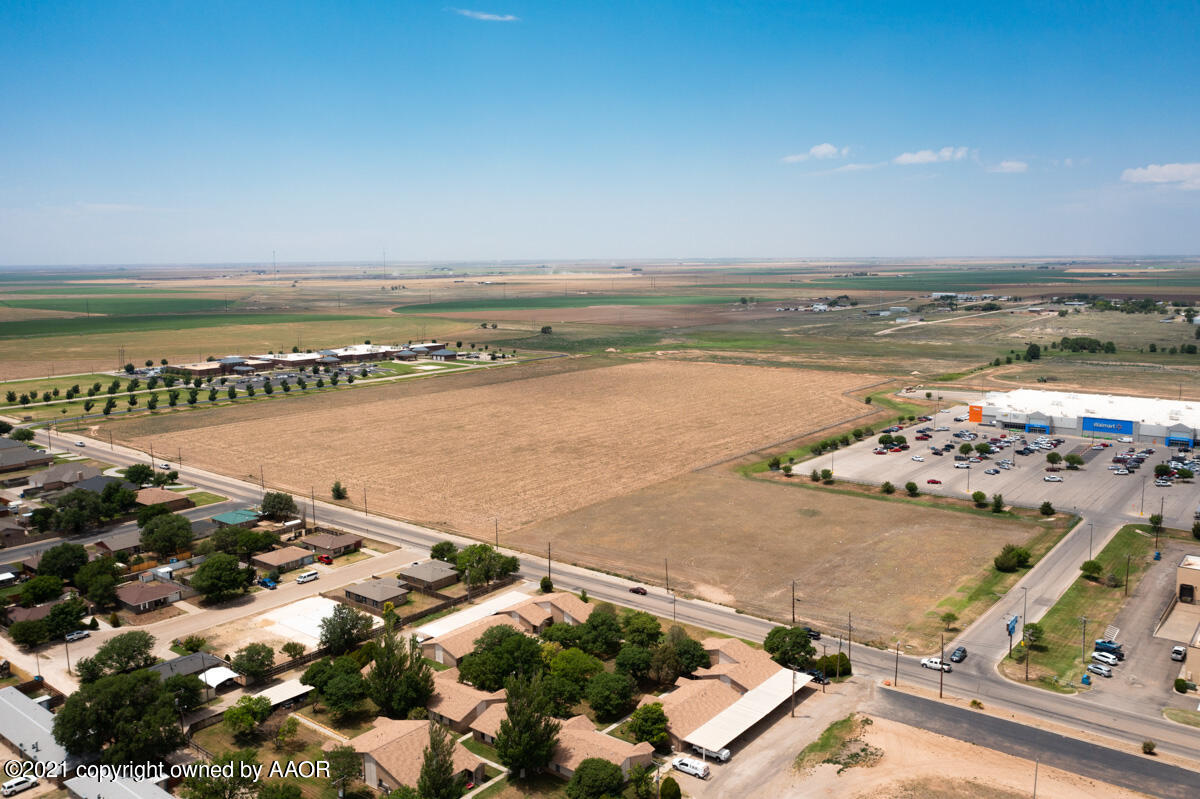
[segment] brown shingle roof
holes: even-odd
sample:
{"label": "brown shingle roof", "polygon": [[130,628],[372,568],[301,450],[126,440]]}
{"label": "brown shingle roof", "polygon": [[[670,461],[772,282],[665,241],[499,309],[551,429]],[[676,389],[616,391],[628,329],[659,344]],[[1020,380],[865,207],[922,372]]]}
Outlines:
{"label": "brown shingle roof", "polygon": [[683,738],[710,720],[723,710],[735,703],[742,696],[738,691],[716,679],[700,680],[691,680],[681,677],[676,682],[676,689],[662,697],[646,696],[638,705],[660,702],[668,720],[668,728],[675,737]]}
{"label": "brown shingle roof", "polygon": [[497,626],[506,625],[518,630],[524,632],[517,622],[506,616],[494,615],[480,620],[440,637],[434,638],[424,642],[425,646],[436,644],[441,646],[444,651],[456,660],[470,653],[474,650],[476,640],[487,630]]}
{"label": "brown shingle roof", "polygon": [[470,724],[470,730],[495,738],[498,734],[500,724],[507,716],[507,704],[502,702],[490,706]]}
{"label": "brown shingle roof", "polygon": [[701,641],[703,647],[715,661],[711,667],[699,669],[693,674],[697,679],[726,677],[743,693],[755,688],[782,668],[766,652],[754,648],[739,639],[711,637]]}
{"label": "brown shingle roof", "polygon": [[28,479],[31,487],[41,488],[48,484],[60,482],[71,484],[100,475],[100,470],[94,467],[72,463],[64,463],[49,467],[44,471],[33,475]]}
{"label": "brown shingle roof", "polygon": [[156,581],[135,581],[119,586],[116,590],[117,597],[123,602],[130,605],[140,605],[168,597],[180,591],[179,587]]}
{"label": "brown shingle roof", "polygon": [[296,546],[288,546],[279,549],[255,555],[252,559],[275,568],[305,558],[312,558],[312,551]]}
{"label": "brown shingle roof", "polygon": [[555,610],[565,619],[571,619],[570,623],[579,624],[585,621],[595,607],[582,601],[578,596],[565,592],[555,592],[549,594],[532,596],[530,599],[505,609],[502,613],[515,612],[532,625],[538,626],[551,619]]}
{"label": "brown shingle roof", "polygon": [[483,702],[498,703],[503,706],[506,691],[500,690],[493,693],[484,692],[458,681],[458,669],[449,669],[434,673],[434,692],[427,705],[428,709],[456,723],[461,723]]}
{"label": "brown shingle roof", "polygon": [[[381,718],[376,720],[375,728],[350,740],[349,744],[359,753],[369,755],[390,775],[400,784],[410,786],[417,785],[423,761],[423,753],[429,742],[429,720],[397,720]],[[455,742],[453,748],[453,759],[455,771],[473,771],[482,761],[459,743]],[[341,743],[336,741],[328,741],[323,748],[328,751]]]}
{"label": "brown shingle roof", "polygon": [[551,761],[573,771],[587,758],[602,758],[620,767],[627,758],[640,755],[651,756],[654,750],[650,743],[644,742],[634,745],[605,734],[595,729],[594,725],[584,716],[574,716],[562,723],[558,738],[558,743],[552,755]]}
{"label": "brown shingle roof", "polygon": [[347,534],[335,535],[327,533],[320,533],[307,536],[301,539],[300,543],[323,549],[336,549],[351,546],[362,542],[362,537],[357,535]]}
{"label": "brown shingle roof", "polygon": [[157,504],[165,504],[176,502],[184,497],[182,494],[162,488],[154,487],[140,489],[137,493],[137,503],[146,506]]}

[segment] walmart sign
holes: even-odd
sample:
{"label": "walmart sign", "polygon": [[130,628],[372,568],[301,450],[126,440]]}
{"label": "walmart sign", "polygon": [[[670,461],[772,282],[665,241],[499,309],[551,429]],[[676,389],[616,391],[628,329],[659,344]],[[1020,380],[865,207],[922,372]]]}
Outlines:
{"label": "walmart sign", "polygon": [[1082,417],[1082,431],[1089,432],[1129,435],[1133,434],[1133,422],[1125,420],[1117,420],[1088,417]]}

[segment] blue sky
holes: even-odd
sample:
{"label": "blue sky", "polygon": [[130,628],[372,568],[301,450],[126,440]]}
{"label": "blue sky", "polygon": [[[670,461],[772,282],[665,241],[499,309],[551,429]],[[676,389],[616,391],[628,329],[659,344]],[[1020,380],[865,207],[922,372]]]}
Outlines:
{"label": "blue sky", "polygon": [[377,259],[386,248],[389,260],[1132,254],[1200,253],[1200,9],[1195,2],[1085,3],[530,2],[464,0],[461,7],[432,2],[223,3],[21,2],[0,3],[0,264],[270,261]]}

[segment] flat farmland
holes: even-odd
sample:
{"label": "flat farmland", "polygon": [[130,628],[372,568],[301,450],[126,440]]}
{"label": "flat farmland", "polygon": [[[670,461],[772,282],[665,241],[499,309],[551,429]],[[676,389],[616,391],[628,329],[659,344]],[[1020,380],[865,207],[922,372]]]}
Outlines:
{"label": "flat farmland", "polygon": [[839,494],[823,490],[742,478],[720,468],[685,475],[520,530],[507,537],[511,545],[537,552],[552,541],[555,559],[599,568],[662,585],[664,559],[669,559],[671,586],[683,592],[779,620],[788,621],[792,581],[796,579],[797,617],[829,632],[845,631],[848,611],[853,614],[857,640],[904,641],[920,648],[934,643],[941,600],[969,590],[1005,543],[1024,544],[1043,532],[1038,525],[1020,520],[983,518],[973,514]]}
{"label": "flat farmland", "polygon": [[791,438],[862,413],[866,406],[842,393],[876,382],[871,376],[780,368],[668,362],[629,363],[618,360],[564,358],[473,374],[459,374],[416,385],[386,385],[264,408],[223,408],[219,416],[199,412],[113,424],[115,434],[139,447],[182,451],[186,462],[238,477],[256,479],[261,463],[268,483],[306,495],[312,487],[326,496],[335,478],[347,486],[352,501],[361,502],[365,487],[370,508],[422,523],[490,537],[495,519],[509,531],[599,502],[616,498],[725,458]]}

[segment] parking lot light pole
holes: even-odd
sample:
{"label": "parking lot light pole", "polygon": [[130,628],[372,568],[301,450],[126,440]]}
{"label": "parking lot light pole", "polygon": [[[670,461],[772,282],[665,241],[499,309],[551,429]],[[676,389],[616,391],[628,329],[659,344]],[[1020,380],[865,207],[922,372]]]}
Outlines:
{"label": "parking lot light pole", "polygon": [[1089,523],[1089,560],[1093,559],[1093,543],[1094,523]]}
{"label": "parking lot light pole", "polygon": [[939,698],[944,698],[943,688],[944,682],[945,665],[944,644],[944,632],[941,635],[941,653],[939,661]]}
{"label": "parking lot light pole", "polygon": [[900,651],[900,641],[897,640],[895,655],[895,659],[894,678],[893,682],[894,686],[898,687],[898,670]]}

